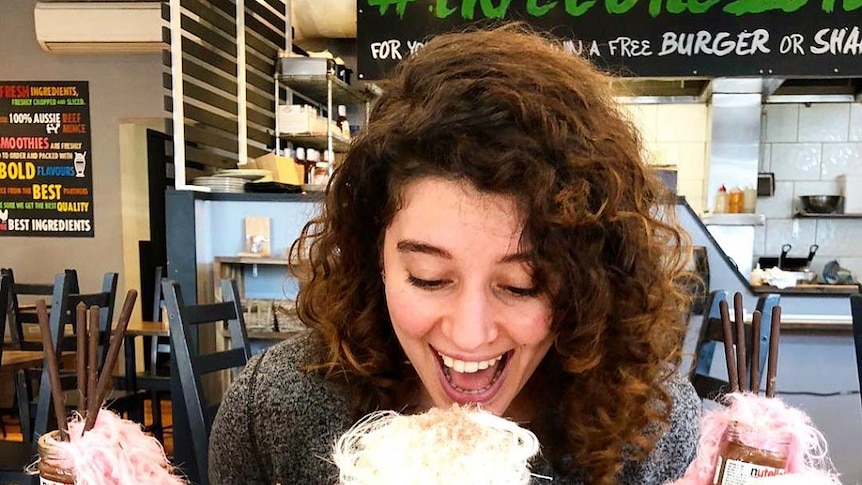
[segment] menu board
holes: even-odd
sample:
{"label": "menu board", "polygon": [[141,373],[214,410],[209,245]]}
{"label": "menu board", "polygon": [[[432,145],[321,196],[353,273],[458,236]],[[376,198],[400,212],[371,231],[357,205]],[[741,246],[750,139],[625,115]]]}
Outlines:
{"label": "menu board", "polygon": [[425,0],[357,0],[357,66],[360,79],[380,79],[402,59],[421,48],[428,39],[437,34],[473,26],[490,26],[512,21],[521,21],[532,27],[552,33],[562,40],[567,51],[587,57],[601,68],[615,75],[649,77],[777,76],[862,77],[862,0]]}
{"label": "menu board", "polygon": [[88,86],[87,81],[0,81],[0,236],[75,237],[94,237],[90,120]]}

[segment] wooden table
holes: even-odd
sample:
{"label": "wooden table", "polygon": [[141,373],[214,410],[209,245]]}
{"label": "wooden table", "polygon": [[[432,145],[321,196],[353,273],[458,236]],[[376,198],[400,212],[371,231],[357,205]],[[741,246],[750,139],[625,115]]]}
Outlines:
{"label": "wooden table", "polygon": [[130,322],[126,331],[126,337],[133,337],[142,336],[146,337],[159,336],[168,336],[170,335],[168,322],[136,321],[138,322]]}
{"label": "wooden table", "polygon": [[[43,366],[44,355],[42,351],[32,351],[4,350],[2,353],[2,364],[0,364],[0,372],[14,372],[21,369]],[[65,366],[71,363],[74,363],[76,354],[73,352],[63,352],[61,359],[61,364]]]}
{"label": "wooden table", "polygon": [[4,350],[2,353],[2,364],[0,364],[0,371],[4,372],[15,372],[20,369],[35,367],[39,367],[43,364],[44,355],[42,351],[30,351]]}

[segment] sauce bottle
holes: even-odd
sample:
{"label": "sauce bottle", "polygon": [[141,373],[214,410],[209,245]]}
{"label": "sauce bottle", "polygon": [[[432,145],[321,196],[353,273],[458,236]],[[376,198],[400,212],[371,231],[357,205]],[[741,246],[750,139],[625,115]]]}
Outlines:
{"label": "sauce bottle", "polygon": [[728,196],[726,187],[722,184],[718,190],[715,199],[713,213],[728,213]]}
{"label": "sauce bottle", "polygon": [[757,198],[757,192],[753,185],[749,185],[744,192],[744,199],[743,208],[745,213],[754,213],[756,208]]}
{"label": "sauce bottle", "polygon": [[339,105],[337,109],[337,113],[336,124],[341,132],[346,138],[350,139],[350,130],[346,107],[345,105]]}
{"label": "sauce bottle", "polygon": [[38,467],[40,480],[40,483],[46,485],[59,485],[76,484],[76,479],[75,470],[70,466],[68,457],[62,454],[58,444],[59,432],[56,430],[49,433],[43,434],[38,441],[39,463]]}
{"label": "sauce bottle", "polygon": [[728,198],[728,212],[733,213],[742,213],[744,208],[744,194],[742,190],[738,187],[734,187],[730,192]]}

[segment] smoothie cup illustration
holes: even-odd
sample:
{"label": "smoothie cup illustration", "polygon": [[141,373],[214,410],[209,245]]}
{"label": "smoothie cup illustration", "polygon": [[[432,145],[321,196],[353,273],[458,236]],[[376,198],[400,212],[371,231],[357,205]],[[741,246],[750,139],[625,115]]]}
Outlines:
{"label": "smoothie cup illustration", "polygon": [[74,157],[73,164],[74,162],[75,176],[81,178],[85,176],[85,172],[86,162],[85,156],[87,152],[86,151],[82,153],[75,151]]}

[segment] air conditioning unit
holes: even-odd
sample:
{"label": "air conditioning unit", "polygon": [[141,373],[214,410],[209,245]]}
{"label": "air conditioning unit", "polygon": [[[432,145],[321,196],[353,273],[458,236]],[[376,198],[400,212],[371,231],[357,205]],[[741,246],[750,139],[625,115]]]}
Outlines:
{"label": "air conditioning unit", "polygon": [[44,50],[54,53],[93,54],[126,53],[151,53],[158,52],[168,47],[162,38],[161,1],[140,1],[138,2],[37,2],[34,9],[35,37]]}

